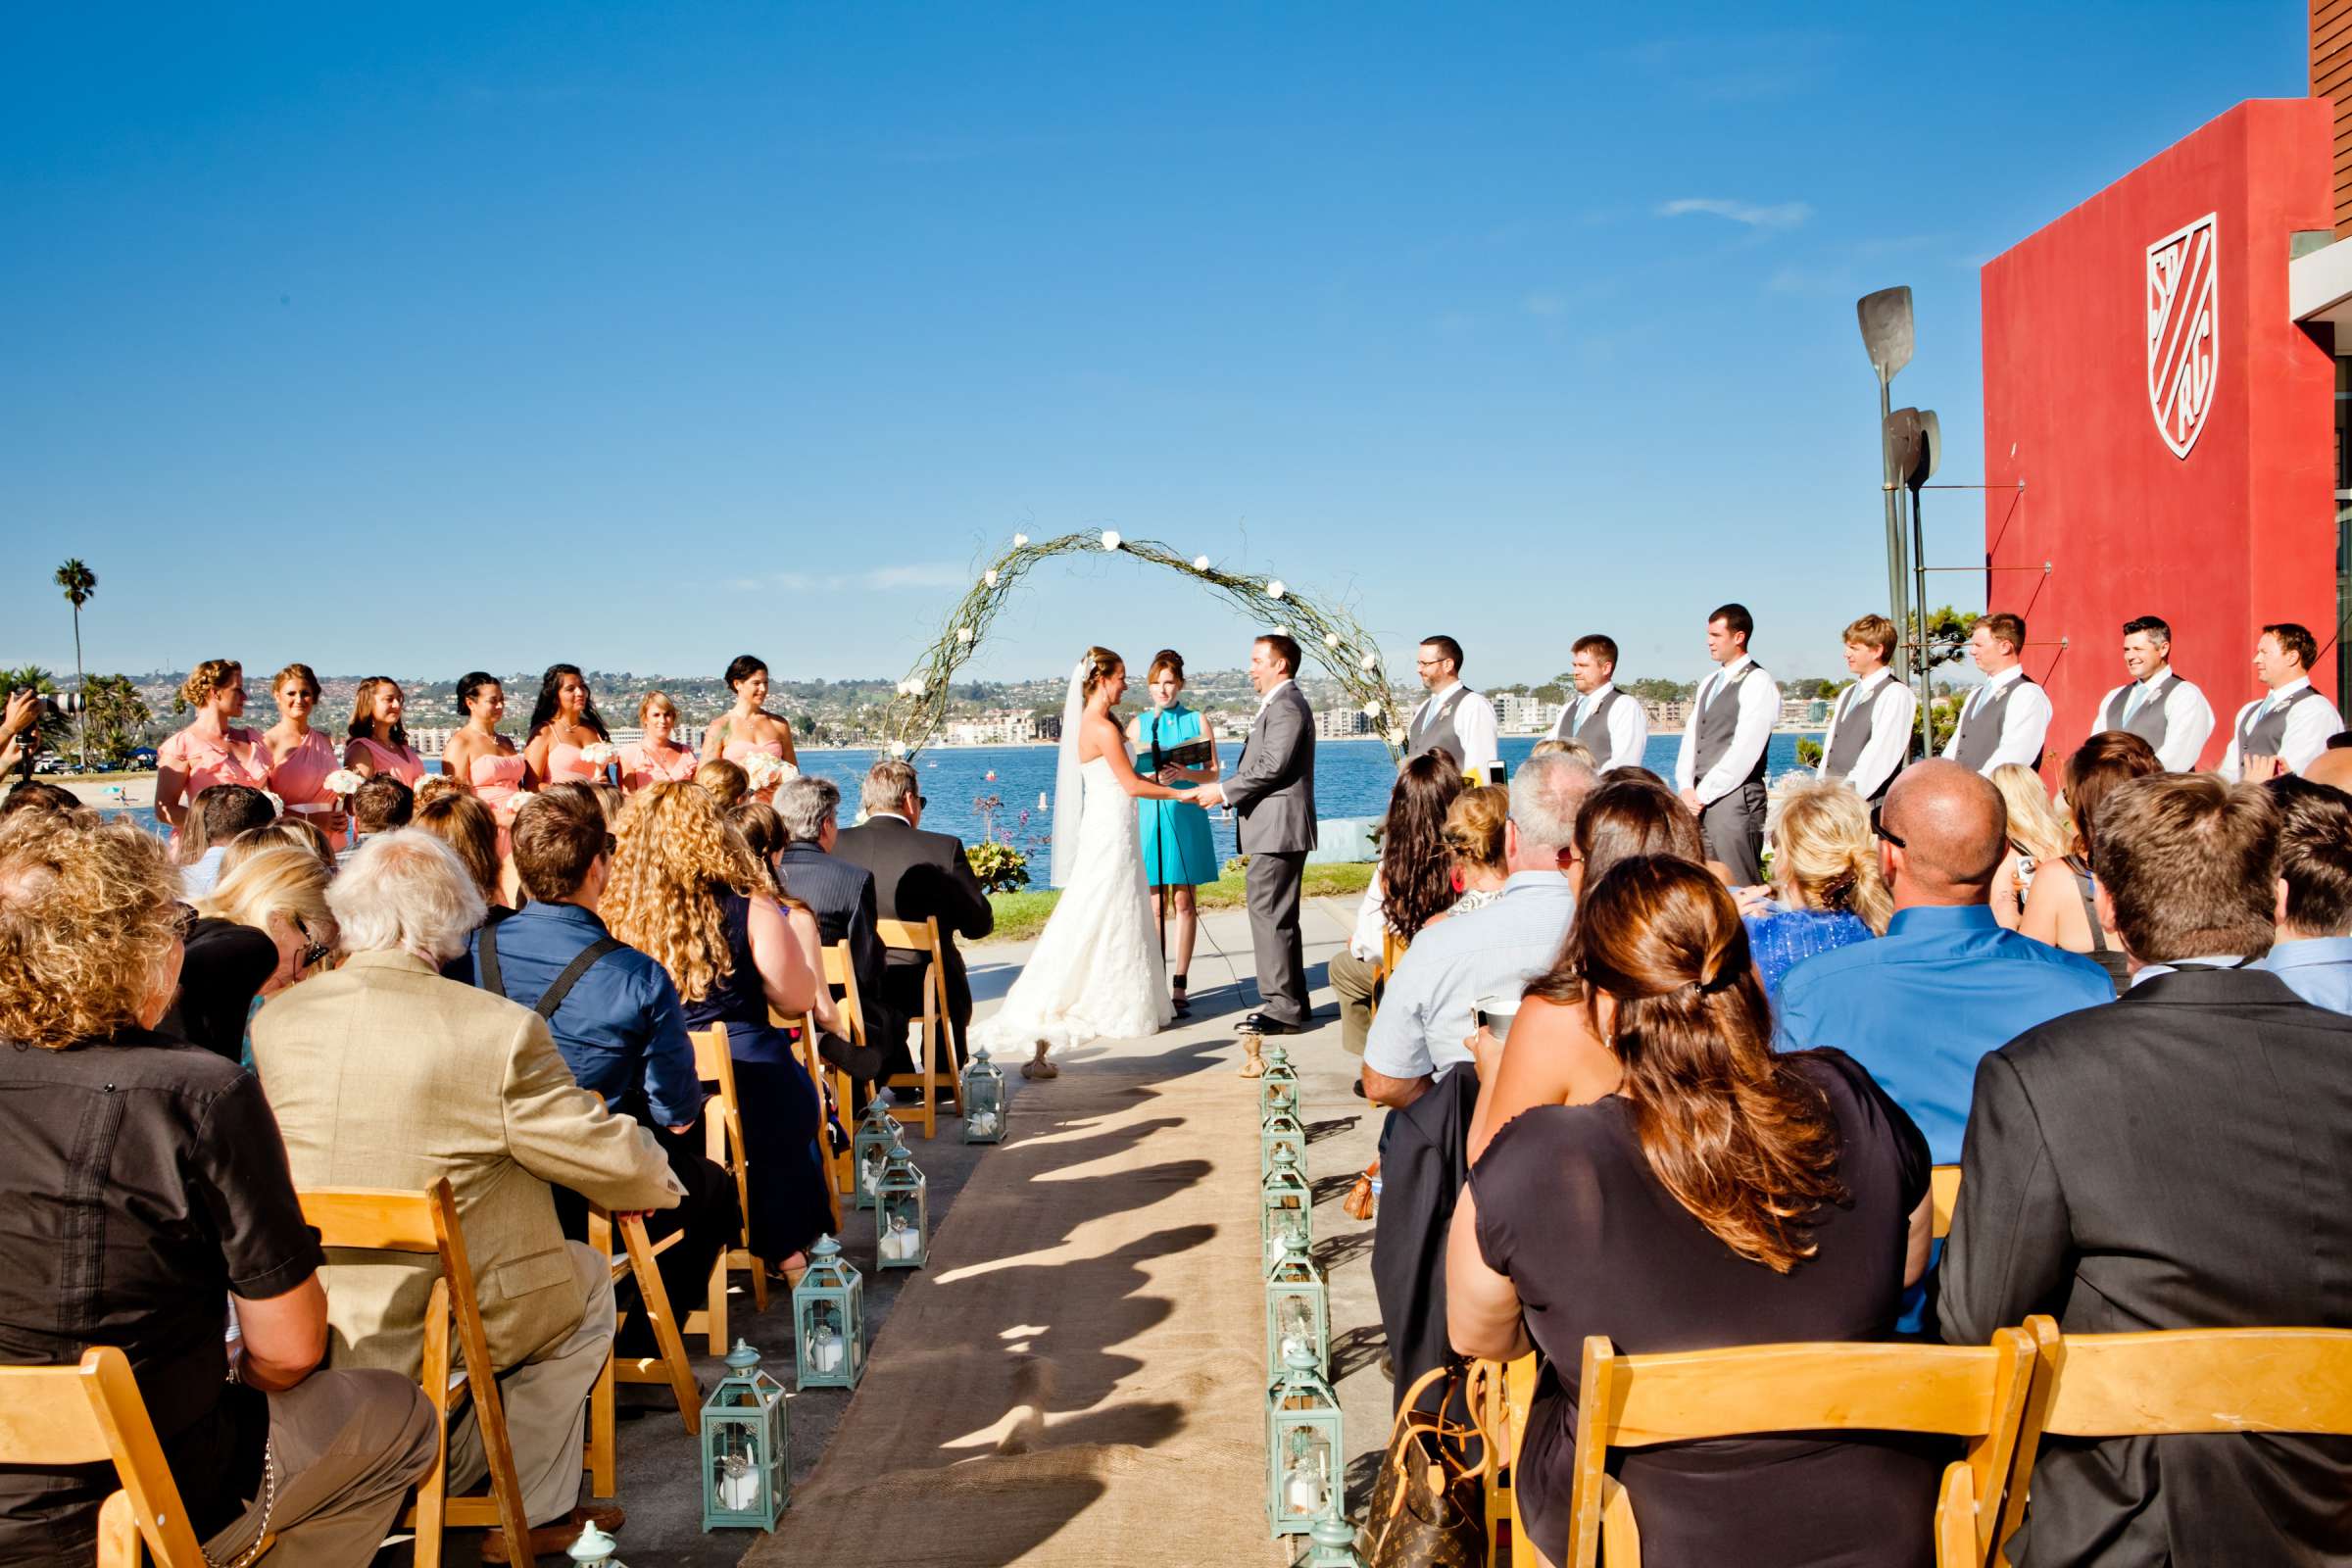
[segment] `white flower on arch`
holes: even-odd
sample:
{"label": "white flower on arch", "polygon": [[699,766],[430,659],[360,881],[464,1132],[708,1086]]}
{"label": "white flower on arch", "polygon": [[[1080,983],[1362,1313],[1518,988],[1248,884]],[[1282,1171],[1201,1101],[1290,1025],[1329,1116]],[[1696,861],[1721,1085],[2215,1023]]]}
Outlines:
{"label": "white flower on arch", "polygon": [[1106,552],[1117,551],[1121,543],[1121,535],[1115,530],[1104,530],[1101,536],[1101,548]]}
{"label": "white flower on arch", "polygon": [[1272,579],[1267,584],[1265,590],[1268,597],[1277,601],[1283,600],[1287,592],[1287,586],[1279,579]]}

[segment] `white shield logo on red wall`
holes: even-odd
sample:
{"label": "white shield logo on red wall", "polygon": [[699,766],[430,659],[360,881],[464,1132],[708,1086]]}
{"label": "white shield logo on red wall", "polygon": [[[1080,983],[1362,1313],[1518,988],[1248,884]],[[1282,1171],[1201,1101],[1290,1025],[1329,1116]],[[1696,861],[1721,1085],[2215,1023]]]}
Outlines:
{"label": "white shield logo on red wall", "polygon": [[2205,425],[2217,384],[2218,343],[2218,215],[2210,213],[2147,247],[2145,276],[2148,352],[2148,385],[2152,413],[2160,435],[2175,456],[2185,460]]}

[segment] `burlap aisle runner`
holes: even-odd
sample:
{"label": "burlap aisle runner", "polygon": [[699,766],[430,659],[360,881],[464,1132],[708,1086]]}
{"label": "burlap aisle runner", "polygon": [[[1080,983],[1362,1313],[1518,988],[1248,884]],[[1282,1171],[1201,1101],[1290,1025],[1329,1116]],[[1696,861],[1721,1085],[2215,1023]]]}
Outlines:
{"label": "burlap aisle runner", "polygon": [[1066,1065],[1059,1080],[1019,1087],[1007,1142],[987,1153],[935,1241],[929,1269],[899,1299],[833,1443],[772,1538],[755,1542],[744,1563],[846,1568],[889,1564],[1259,1564],[1286,1560],[1269,1542],[1262,1518],[1262,1295],[1257,1283],[1255,1086],[1234,1077],[1229,1037],[1179,1047],[1163,1038]]}

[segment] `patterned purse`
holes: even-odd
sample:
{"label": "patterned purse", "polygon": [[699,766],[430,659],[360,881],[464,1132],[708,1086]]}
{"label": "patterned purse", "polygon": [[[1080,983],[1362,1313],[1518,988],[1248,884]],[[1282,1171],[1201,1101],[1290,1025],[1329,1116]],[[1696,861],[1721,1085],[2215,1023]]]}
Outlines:
{"label": "patterned purse", "polygon": [[[1416,1381],[1401,1403],[1357,1546],[1369,1568],[1485,1568],[1488,1558],[1483,1481],[1494,1465],[1494,1444],[1481,1422],[1489,1362],[1436,1367]],[[1446,1394],[1436,1414],[1418,1407],[1423,1393],[1443,1378]],[[1443,1411],[1457,1404],[1470,1412],[1470,1424],[1457,1423]]]}

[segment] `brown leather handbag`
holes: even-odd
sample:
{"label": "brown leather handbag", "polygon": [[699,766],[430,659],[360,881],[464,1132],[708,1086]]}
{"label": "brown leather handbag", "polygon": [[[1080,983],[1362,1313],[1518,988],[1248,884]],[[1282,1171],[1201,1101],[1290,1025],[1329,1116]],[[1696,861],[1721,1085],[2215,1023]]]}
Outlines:
{"label": "brown leather handbag", "polygon": [[[1488,1558],[1483,1481],[1494,1467],[1495,1445],[1483,1426],[1485,1363],[1436,1367],[1416,1381],[1401,1402],[1357,1547],[1370,1568],[1485,1568]],[[1422,1396],[1438,1380],[1446,1380],[1446,1396],[1435,1414],[1418,1407]],[[1458,1423],[1443,1412],[1450,1405],[1468,1409],[1470,1424]]]}

